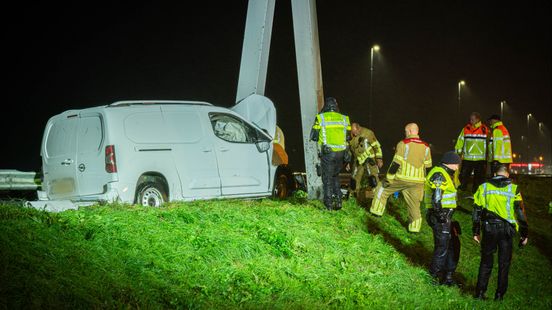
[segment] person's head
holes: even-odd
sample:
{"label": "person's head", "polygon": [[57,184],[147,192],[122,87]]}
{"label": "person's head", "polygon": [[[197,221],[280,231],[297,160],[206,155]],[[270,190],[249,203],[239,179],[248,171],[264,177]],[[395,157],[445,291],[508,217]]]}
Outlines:
{"label": "person's head", "polygon": [[495,174],[496,176],[500,176],[509,177],[509,172],[508,165],[504,164],[497,164],[495,167]]}
{"label": "person's head", "polygon": [[361,127],[361,126],[357,123],[356,122],[351,124],[351,135],[354,137],[358,135],[359,133],[360,135]]}
{"label": "person's head", "polygon": [[474,125],[480,122],[481,118],[480,114],[477,112],[472,112],[470,115],[469,121],[471,125]]}
{"label": "person's head", "polygon": [[501,121],[500,116],[499,116],[495,114],[493,115],[491,115],[488,119],[489,125],[491,125],[491,126],[500,121]]}
{"label": "person's head", "polygon": [[418,135],[419,131],[419,128],[417,124],[415,123],[410,123],[405,126],[405,134],[407,137],[410,136],[414,135]]}
{"label": "person's head", "polygon": [[459,155],[456,152],[452,151],[447,151],[449,152],[444,153],[441,160],[441,163],[450,169],[455,171],[458,170],[461,159]]}
{"label": "person's head", "polygon": [[323,112],[339,112],[337,100],[333,97],[326,97],[322,111]]}

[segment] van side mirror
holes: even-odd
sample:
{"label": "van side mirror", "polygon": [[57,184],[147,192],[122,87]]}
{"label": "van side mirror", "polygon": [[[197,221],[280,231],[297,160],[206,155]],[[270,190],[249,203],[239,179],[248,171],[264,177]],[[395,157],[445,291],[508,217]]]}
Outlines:
{"label": "van side mirror", "polygon": [[271,141],[258,141],[256,144],[256,146],[259,152],[262,153],[268,151],[270,148]]}

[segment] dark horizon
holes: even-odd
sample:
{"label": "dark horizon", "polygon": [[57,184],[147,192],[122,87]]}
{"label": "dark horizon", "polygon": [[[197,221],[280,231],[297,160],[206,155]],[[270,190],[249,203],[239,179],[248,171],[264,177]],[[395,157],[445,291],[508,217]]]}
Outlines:
{"label": "dark horizon", "polygon": [[[549,162],[552,151],[550,132],[552,127],[551,88],[550,11],[544,3],[482,3],[473,1],[429,3],[396,3],[319,1],[317,5],[324,93],[337,98],[342,112],[362,125],[366,125],[369,88],[370,48],[375,44],[382,46],[374,61],[372,127],[383,146],[387,164],[395,145],[402,137],[405,123],[415,121],[420,125],[422,138],[433,144],[438,152],[452,149],[454,140],[472,111],[479,111],[485,120],[490,114],[500,114],[500,100],[506,100],[505,123],[512,135],[514,152],[520,152],[525,148],[520,137],[528,135],[534,152],[543,154]],[[117,100],[148,99],[200,100],[227,107],[234,104],[247,6],[247,0],[218,3],[187,3],[125,6],[121,4],[84,7],[80,4],[18,4],[11,12],[17,15],[16,22],[6,21],[8,56],[8,101],[10,112],[5,113],[1,128],[6,138],[0,169],[36,170],[40,168],[40,143],[47,118],[69,109],[78,109],[107,104]],[[290,2],[277,0],[265,95],[275,102],[278,113],[278,122],[286,137],[286,145],[293,168],[302,169],[303,164],[299,101]],[[464,79],[467,84],[462,90],[461,115],[457,113],[457,82]],[[528,112],[546,127],[546,136],[539,135],[535,121],[525,122]]]}

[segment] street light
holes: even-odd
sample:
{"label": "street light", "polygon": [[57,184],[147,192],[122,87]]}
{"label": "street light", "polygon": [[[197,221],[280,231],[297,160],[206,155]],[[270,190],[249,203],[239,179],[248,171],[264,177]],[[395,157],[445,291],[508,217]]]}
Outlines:
{"label": "street light", "polygon": [[465,85],[465,81],[463,80],[462,80],[458,82],[458,115],[460,119],[461,117],[460,113],[461,99],[461,87]]}
{"label": "street light", "polygon": [[379,45],[375,45],[371,48],[370,57],[370,91],[369,95],[368,116],[368,124],[369,128],[371,125],[371,118],[372,114],[371,112],[371,108],[373,105],[373,74],[374,68],[373,66],[374,52],[378,52],[380,50],[380,46]]}
{"label": "street light", "polygon": [[503,119],[504,104],[507,102],[503,100],[503,101],[500,102],[500,112],[501,110],[500,115],[502,121]]}

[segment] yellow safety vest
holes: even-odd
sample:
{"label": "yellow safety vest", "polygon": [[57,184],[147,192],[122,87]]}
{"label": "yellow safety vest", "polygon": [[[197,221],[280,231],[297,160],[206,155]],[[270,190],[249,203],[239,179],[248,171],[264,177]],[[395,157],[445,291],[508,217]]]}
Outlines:
{"label": "yellow safety vest", "polygon": [[344,151],[347,147],[347,131],[351,129],[349,117],[336,112],[325,112],[317,115],[313,129],[320,130],[320,136],[318,142],[319,145],[325,145],[329,147],[334,151]]}
{"label": "yellow safety vest", "polygon": [[[427,176],[425,181],[424,190],[424,203],[427,208],[432,208],[432,198],[433,192],[438,186],[443,192],[441,203],[442,208],[457,208],[457,202],[456,200],[457,196],[457,191],[454,182],[448,173],[444,168],[438,166],[434,166],[431,170]],[[446,181],[438,185],[430,181],[431,177],[438,172],[444,175]]]}
{"label": "yellow safety vest", "polygon": [[502,122],[496,122],[492,127],[492,136],[489,143],[489,151],[488,162],[497,161],[501,163],[513,163],[512,156],[511,141],[510,136],[508,131]]}
{"label": "yellow safety vest", "polygon": [[515,214],[514,205],[516,201],[523,201],[520,193],[516,194],[517,185],[513,184],[509,184],[508,186],[500,188],[495,186],[489,182],[481,184],[474,196],[474,203],[494,213],[515,226],[517,231],[519,229]]}

